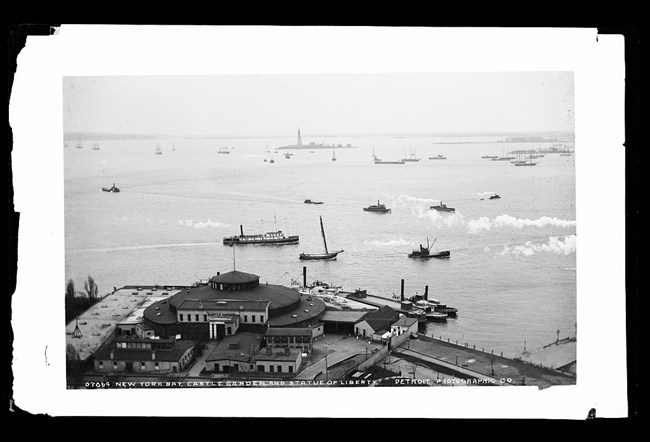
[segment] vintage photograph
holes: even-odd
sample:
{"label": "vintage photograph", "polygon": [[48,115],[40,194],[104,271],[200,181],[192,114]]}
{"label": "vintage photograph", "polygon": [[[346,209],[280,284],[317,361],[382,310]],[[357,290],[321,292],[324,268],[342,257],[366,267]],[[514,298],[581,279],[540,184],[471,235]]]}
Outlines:
{"label": "vintage photograph", "polygon": [[581,148],[575,137],[574,72],[546,71],[278,74],[63,76],[62,83],[65,279],[57,282],[65,292],[66,384],[68,389],[251,387],[281,388],[531,386],[577,385],[577,368],[576,160]]}

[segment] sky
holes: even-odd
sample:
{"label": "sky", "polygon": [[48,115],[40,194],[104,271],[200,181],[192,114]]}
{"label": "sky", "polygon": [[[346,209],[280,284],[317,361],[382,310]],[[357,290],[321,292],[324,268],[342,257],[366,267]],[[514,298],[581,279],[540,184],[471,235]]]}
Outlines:
{"label": "sky", "polygon": [[293,136],[298,126],[304,134],[320,135],[420,133],[425,134],[468,133],[573,132],[574,93],[572,72],[506,72],[500,73],[326,74],[296,74],[181,76],[103,76],[63,78],[63,132],[91,132],[136,134],[256,136]]}

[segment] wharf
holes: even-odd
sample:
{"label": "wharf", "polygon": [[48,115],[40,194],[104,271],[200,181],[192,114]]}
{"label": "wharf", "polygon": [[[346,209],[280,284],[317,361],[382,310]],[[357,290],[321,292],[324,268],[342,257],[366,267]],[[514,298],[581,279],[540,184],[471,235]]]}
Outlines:
{"label": "wharf", "polygon": [[379,308],[377,307],[387,306],[398,312],[406,315],[410,315],[414,313],[413,310],[406,310],[402,308],[400,302],[385,298],[374,295],[364,293],[362,298],[357,297],[356,294],[358,292],[346,292],[340,291],[339,295],[362,304],[365,304]]}

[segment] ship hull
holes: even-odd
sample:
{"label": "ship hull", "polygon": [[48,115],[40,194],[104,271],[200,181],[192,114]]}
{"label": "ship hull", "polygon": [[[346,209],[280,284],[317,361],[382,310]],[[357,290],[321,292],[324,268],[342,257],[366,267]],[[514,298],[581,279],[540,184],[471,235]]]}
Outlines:
{"label": "ship hull", "polygon": [[267,239],[261,238],[233,237],[225,238],[223,240],[223,244],[228,245],[234,245],[257,244],[277,244],[281,245],[288,244],[297,244],[299,241],[299,236],[288,236],[290,237],[282,238]]}
{"label": "ship hull", "polygon": [[337,258],[337,255],[344,251],[340,250],[342,251],[337,252],[322,254],[304,254],[304,253],[299,255],[299,259],[304,260],[332,260]]}

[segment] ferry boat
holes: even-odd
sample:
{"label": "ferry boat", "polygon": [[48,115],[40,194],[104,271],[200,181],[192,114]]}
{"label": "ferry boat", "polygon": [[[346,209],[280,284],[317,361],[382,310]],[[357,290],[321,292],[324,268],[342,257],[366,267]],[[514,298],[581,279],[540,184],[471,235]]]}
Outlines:
{"label": "ferry boat", "polygon": [[240,225],[240,236],[223,237],[223,244],[228,245],[259,244],[295,244],[299,242],[299,235],[294,235],[288,236],[279,230],[268,232],[262,234],[244,235],[243,226]]}
{"label": "ferry boat", "polygon": [[102,187],[102,191],[107,192],[111,192],[116,193],[120,192],[120,189],[116,187],[114,183],[113,183],[112,187]]}
{"label": "ferry boat", "polygon": [[407,257],[414,258],[422,258],[426,259],[433,258],[437,258],[442,259],[450,257],[450,251],[442,251],[434,253],[431,253],[431,249],[435,243],[437,239],[434,239],[434,242],[429,245],[429,240],[427,236],[427,247],[425,247],[421,244],[419,245],[419,249],[413,250]]}
{"label": "ferry boat", "polygon": [[338,254],[343,252],[345,250],[342,250],[331,252],[328,250],[322,219],[320,216],[320,222],[321,230],[324,246],[325,253],[312,254],[302,253],[299,255],[299,259],[304,260],[329,260],[336,259]]}
{"label": "ferry boat", "polygon": [[371,205],[362,209],[365,211],[380,213],[390,213],[391,209],[386,207],[384,204],[380,204],[379,200],[378,200],[376,205]]}
{"label": "ferry boat", "polygon": [[453,317],[457,316],[458,310],[458,309],[451,307],[450,307],[445,304],[436,304],[434,308],[434,311],[447,314],[449,316]]}
{"label": "ferry boat", "polygon": [[455,208],[447,207],[444,203],[443,205],[442,200],[439,205],[430,206],[430,210],[433,210],[447,212],[455,212]]}

